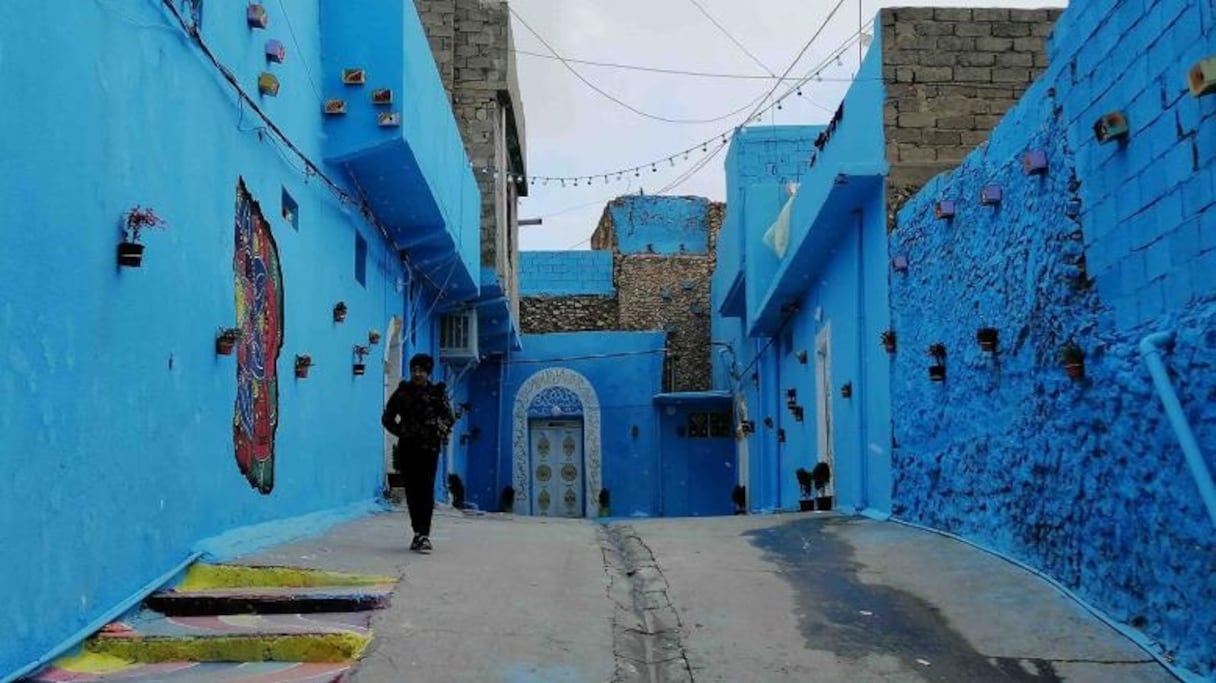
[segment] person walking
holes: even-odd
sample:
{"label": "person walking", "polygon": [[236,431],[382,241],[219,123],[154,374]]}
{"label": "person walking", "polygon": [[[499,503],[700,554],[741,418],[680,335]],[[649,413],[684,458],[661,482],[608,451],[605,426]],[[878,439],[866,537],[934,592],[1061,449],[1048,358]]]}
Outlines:
{"label": "person walking", "polygon": [[410,380],[401,382],[388,401],[382,415],[382,426],[399,439],[394,452],[394,468],[404,475],[406,500],[414,536],[410,546],[411,551],[427,553],[434,549],[429,537],[434,507],[434,487],[440,451],[447,442],[455,419],[443,382],[431,383],[434,361],[429,355],[420,353],[412,357],[409,364]]}

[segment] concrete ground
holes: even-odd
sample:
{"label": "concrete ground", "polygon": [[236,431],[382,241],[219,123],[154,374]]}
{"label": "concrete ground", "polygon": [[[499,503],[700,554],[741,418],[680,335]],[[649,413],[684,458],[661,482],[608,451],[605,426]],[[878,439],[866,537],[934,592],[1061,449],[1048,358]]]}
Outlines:
{"label": "concrete ground", "polygon": [[454,681],[537,682],[664,681],[780,682],[785,681],[1173,681],[1173,677],[1132,644],[1034,576],[961,543],[898,525],[850,517],[808,514],[660,520],[624,520],[610,524],[501,516],[468,517],[442,509],[435,517],[433,555],[423,556],[408,552],[408,520],[403,513],[379,515],[340,526],[322,537],[239,561],[402,576],[389,608],[375,614],[375,640],[352,678],[360,683]]}

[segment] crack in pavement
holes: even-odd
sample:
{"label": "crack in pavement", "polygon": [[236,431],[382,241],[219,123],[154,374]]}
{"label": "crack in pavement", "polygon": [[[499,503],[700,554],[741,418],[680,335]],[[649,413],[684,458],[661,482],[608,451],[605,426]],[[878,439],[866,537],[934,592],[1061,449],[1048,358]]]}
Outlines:
{"label": "crack in pavement", "polygon": [[683,641],[684,626],[668,594],[669,585],[651,550],[632,527],[624,524],[613,524],[601,528],[599,533],[604,569],[609,581],[606,591],[608,599],[613,605],[613,652],[615,663],[613,683],[695,683]]}

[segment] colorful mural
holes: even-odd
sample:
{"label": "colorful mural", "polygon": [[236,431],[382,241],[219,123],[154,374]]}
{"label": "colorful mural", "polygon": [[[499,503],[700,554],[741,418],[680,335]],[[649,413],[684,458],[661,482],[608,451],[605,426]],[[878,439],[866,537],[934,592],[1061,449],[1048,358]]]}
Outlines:
{"label": "colorful mural", "polygon": [[283,342],[283,300],[281,271],[277,247],[268,224],[241,179],[238,184],[235,218],[235,246],[233,259],[237,327],[243,332],[237,354],[237,387],[233,423],[235,453],[238,466],[251,485],[263,494],[269,494],[273,488],[274,440],[278,422],[277,361]]}

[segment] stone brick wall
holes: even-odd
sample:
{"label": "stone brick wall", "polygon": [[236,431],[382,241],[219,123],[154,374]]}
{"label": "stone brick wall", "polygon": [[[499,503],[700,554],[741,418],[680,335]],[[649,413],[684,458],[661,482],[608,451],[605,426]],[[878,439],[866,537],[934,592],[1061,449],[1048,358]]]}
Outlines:
{"label": "stone brick wall", "polygon": [[575,295],[571,296],[524,296],[520,301],[521,331],[525,334],[588,331],[606,331],[618,329],[619,317],[619,302],[615,296]]}
{"label": "stone brick wall", "polygon": [[1061,11],[1053,9],[890,8],[881,10],[883,61],[883,77],[888,91],[884,112],[887,159],[891,166],[888,182],[889,227],[894,227],[895,212],[930,178],[959,164],[974,147],[983,144],[992,128],[1047,66],[1045,43]]}
{"label": "stone brick wall", "polygon": [[522,104],[513,101],[519,91],[512,65],[510,19],[507,3],[500,0],[414,0],[428,37],[440,74],[451,98],[454,113],[462,134],[469,159],[477,170],[476,177],[481,194],[481,257],[483,266],[493,266],[502,277],[508,292],[515,292],[517,240],[517,195],[527,192],[510,179],[523,172],[522,136]]}

